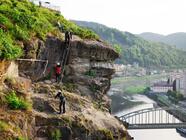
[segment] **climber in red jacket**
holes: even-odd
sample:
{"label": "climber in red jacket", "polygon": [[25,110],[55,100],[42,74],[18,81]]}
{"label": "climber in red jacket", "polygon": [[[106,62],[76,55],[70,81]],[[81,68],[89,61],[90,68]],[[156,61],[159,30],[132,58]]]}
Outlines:
{"label": "climber in red jacket", "polygon": [[57,81],[59,84],[60,80],[61,70],[61,66],[59,62],[58,62],[55,68],[56,79],[56,83]]}

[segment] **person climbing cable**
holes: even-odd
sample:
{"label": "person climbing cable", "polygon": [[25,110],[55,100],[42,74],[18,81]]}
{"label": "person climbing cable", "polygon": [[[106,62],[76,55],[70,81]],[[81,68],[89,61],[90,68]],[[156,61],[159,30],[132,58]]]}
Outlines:
{"label": "person climbing cable", "polygon": [[58,27],[61,32],[63,32],[63,26],[60,22],[59,20],[57,23],[57,25]]}
{"label": "person climbing cable", "polygon": [[68,29],[65,33],[65,44],[68,45],[69,45],[70,41],[70,35]]}
{"label": "person climbing cable", "polygon": [[72,33],[73,32],[69,31],[70,40],[72,40]]}
{"label": "person climbing cable", "polygon": [[39,2],[39,7],[43,6],[42,5],[42,2],[40,0]]}
{"label": "person climbing cable", "polygon": [[[60,89],[55,97],[55,98],[59,98],[60,101],[59,108],[60,111],[59,112],[60,115],[62,112],[65,113],[67,111],[65,110],[65,98],[64,95]],[[62,109],[62,106],[63,106],[63,109]],[[63,110],[63,111],[62,111]]]}
{"label": "person climbing cable", "polygon": [[71,32],[67,30],[65,33],[65,44],[68,45],[69,45],[72,38],[72,32]]}
{"label": "person climbing cable", "polygon": [[61,66],[59,62],[58,62],[55,68],[56,80],[57,83],[61,82],[60,81],[61,70]]}

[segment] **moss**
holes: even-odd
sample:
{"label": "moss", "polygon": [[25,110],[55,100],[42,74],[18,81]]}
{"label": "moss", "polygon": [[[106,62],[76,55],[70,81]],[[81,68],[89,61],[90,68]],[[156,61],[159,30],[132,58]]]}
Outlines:
{"label": "moss", "polygon": [[75,84],[71,83],[65,83],[63,87],[63,89],[69,92],[74,92],[77,88],[77,86]]}
{"label": "moss", "polygon": [[0,92],[0,106],[1,106],[5,105],[6,101],[4,93]]}
{"label": "moss", "polygon": [[0,132],[7,131],[9,129],[9,125],[5,122],[0,120]]}
{"label": "moss", "polygon": [[93,92],[95,92],[100,89],[99,88],[97,85],[91,84],[89,87],[89,89]]}
{"label": "moss", "polygon": [[101,101],[94,101],[93,103],[93,107],[98,110],[103,110],[103,105]]}
{"label": "moss", "polygon": [[96,71],[94,70],[90,70],[86,72],[85,71],[85,75],[92,77],[96,77]]}
{"label": "moss", "polygon": [[60,130],[56,128],[54,129],[49,131],[49,139],[54,140],[61,140],[62,135]]}
{"label": "moss", "polygon": [[97,132],[102,134],[100,135],[103,135],[104,139],[109,140],[114,140],[113,135],[111,131],[107,129],[101,129]]}
{"label": "moss", "polygon": [[[69,124],[67,125],[72,126],[72,122],[71,118],[63,116],[62,118],[65,124]],[[60,123],[59,125],[61,125]]]}

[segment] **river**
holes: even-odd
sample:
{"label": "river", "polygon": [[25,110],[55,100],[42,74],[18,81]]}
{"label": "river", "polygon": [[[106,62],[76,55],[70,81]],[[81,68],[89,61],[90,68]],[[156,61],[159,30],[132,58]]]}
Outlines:
{"label": "river", "polygon": [[[177,133],[175,129],[148,129],[143,130],[128,130],[129,134],[133,137],[134,137],[134,140],[186,140],[186,138],[182,137],[179,133]],[[131,98],[129,98],[128,97],[129,95],[126,95],[127,97],[125,97],[125,95],[126,94],[122,94],[122,98],[126,98],[124,99],[128,98],[128,100],[131,100],[132,102],[143,101],[143,104],[138,104],[134,106],[124,107],[126,108],[122,111],[115,113],[114,114],[114,115],[119,116],[135,111],[146,108],[152,108],[154,106],[155,102],[144,95],[133,94]],[[115,88],[116,90],[116,86],[112,85],[110,89]],[[108,94],[111,96],[114,94],[111,92]],[[118,84],[117,87],[118,89]]]}

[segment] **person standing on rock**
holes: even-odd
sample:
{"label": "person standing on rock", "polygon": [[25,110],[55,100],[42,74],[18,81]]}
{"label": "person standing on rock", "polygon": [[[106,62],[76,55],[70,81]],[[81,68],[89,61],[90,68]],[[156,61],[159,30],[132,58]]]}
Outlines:
{"label": "person standing on rock", "polygon": [[[60,115],[62,112],[65,113],[67,111],[65,110],[65,98],[63,94],[62,91],[59,90],[56,96],[55,96],[55,98],[59,98],[60,101],[59,108],[60,111],[59,112]],[[62,106],[63,106],[63,109],[62,109]],[[63,111],[62,111],[63,110]]]}
{"label": "person standing on rock", "polygon": [[55,67],[56,81],[58,84],[60,82],[61,68],[61,66],[59,62],[58,62],[56,66]]}

